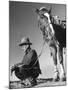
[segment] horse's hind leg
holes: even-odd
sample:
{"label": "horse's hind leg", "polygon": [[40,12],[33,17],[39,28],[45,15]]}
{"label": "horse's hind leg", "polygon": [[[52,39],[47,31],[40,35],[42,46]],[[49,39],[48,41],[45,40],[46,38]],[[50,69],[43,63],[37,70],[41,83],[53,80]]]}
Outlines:
{"label": "horse's hind leg", "polygon": [[54,45],[50,47],[51,52],[53,57],[54,67],[54,74],[53,79],[54,81],[58,81],[59,79],[59,73],[57,65],[57,47]]}
{"label": "horse's hind leg", "polygon": [[65,80],[66,76],[65,78],[65,72],[63,60],[63,48],[61,47],[59,47],[59,54],[58,52],[59,56],[60,68],[60,80]]}

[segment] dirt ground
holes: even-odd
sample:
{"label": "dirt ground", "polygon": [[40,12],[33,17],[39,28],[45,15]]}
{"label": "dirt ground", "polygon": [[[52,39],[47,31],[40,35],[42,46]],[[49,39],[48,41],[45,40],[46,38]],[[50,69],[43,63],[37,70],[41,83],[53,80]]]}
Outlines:
{"label": "dirt ground", "polygon": [[27,88],[33,88],[44,87],[48,87],[52,86],[50,87],[55,86],[65,86],[66,85],[66,81],[59,81],[55,82],[51,79],[37,79],[37,85],[31,87],[27,87],[22,84],[21,85],[21,81],[14,81],[9,83],[9,88],[12,89]]}

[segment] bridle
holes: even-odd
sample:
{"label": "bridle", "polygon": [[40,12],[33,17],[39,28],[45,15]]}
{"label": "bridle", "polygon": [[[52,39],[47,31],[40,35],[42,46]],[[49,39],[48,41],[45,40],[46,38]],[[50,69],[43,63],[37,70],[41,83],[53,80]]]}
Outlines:
{"label": "bridle", "polygon": [[[45,29],[46,28],[51,24],[53,23],[49,22],[45,25]],[[43,14],[41,15],[38,16],[42,19],[45,18],[45,17]],[[47,18],[48,17],[46,17],[46,18]]]}

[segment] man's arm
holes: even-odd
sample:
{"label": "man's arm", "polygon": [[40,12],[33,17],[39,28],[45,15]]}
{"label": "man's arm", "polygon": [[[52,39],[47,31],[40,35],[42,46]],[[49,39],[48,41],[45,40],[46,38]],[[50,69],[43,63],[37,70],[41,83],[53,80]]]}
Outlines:
{"label": "man's arm", "polygon": [[20,63],[14,64],[11,68],[11,76],[12,74],[15,69],[16,68],[21,66],[22,65],[23,66],[24,65],[21,61]]}
{"label": "man's arm", "polygon": [[17,67],[18,67],[22,65],[22,66],[25,65],[21,62],[14,65]]}

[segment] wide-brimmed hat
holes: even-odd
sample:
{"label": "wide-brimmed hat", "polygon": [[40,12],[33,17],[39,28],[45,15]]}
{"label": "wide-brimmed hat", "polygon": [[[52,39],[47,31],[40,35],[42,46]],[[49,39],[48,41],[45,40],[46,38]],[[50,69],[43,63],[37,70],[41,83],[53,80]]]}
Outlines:
{"label": "wide-brimmed hat", "polygon": [[21,39],[21,44],[20,42],[19,46],[28,45],[32,45],[32,44],[29,39],[28,37],[25,37]]}

